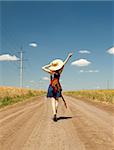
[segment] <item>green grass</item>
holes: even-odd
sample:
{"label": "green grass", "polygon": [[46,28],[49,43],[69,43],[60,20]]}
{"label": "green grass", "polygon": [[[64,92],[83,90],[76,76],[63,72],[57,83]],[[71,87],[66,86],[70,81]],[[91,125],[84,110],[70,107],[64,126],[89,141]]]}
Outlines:
{"label": "green grass", "polygon": [[114,90],[82,90],[80,91],[69,91],[64,93],[67,95],[72,96],[77,98],[86,100],[95,101],[104,102],[102,103],[106,102],[104,103],[110,103],[114,104]]}
{"label": "green grass", "polygon": [[5,107],[5,106],[13,104],[18,102],[22,102],[28,100],[33,97],[40,96],[44,95],[45,93],[45,91],[38,90],[24,89],[9,87],[0,87],[0,108]]}

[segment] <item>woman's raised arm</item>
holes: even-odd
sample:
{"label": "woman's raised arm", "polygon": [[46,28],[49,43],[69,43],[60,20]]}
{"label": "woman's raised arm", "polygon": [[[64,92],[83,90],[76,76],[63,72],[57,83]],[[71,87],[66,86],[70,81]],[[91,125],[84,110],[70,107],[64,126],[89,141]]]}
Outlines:
{"label": "woman's raised arm", "polygon": [[73,54],[73,52],[71,53],[69,53],[66,59],[65,58],[64,65],[65,65]]}
{"label": "woman's raised arm", "polygon": [[50,67],[50,64],[46,65],[41,68],[48,73],[53,73],[47,68]]}

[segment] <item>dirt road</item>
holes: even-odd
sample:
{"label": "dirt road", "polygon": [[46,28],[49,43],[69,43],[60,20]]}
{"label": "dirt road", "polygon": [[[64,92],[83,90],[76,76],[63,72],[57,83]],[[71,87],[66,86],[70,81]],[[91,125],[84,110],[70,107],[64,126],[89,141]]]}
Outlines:
{"label": "dirt road", "polygon": [[28,102],[24,104],[20,104],[0,110],[0,150],[110,150],[114,149],[113,140],[114,142],[113,133],[114,129],[113,128],[113,116],[109,113],[92,105],[76,99],[67,96],[66,99],[68,105],[68,109],[65,109],[64,105],[62,101],[60,101],[58,113],[58,121],[53,123],[52,116],[52,112],[50,100],[48,100],[44,97],[36,98],[35,101]]}

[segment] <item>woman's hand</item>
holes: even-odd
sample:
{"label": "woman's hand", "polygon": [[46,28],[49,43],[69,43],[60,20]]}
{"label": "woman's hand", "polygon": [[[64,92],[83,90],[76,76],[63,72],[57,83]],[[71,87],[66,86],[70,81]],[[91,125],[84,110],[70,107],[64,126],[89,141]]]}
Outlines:
{"label": "woman's hand", "polygon": [[73,52],[72,52],[68,54],[69,59],[73,54]]}
{"label": "woman's hand", "polygon": [[42,69],[47,72],[51,74],[52,74],[52,71],[48,68],[52,65],[50,64],[43,66]]}

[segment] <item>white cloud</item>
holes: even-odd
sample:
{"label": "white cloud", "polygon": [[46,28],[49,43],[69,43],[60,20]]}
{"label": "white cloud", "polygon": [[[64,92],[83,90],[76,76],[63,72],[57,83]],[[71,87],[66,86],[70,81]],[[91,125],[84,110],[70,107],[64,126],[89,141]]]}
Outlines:
{"label": "white cloud", "polygon": [[112,48],[108,49],[107,53],[108,52],[110,54],[114,55],[114,45]]}
{"label": "white cloud", "polygon": [[86,50],[80,50],[79,53],[84,54],[90,54],[90,51]]}
{"label": "white cloud", "polygon": [[43,77],[42,80],[48,81],[50,79],[47,77]]}
{"label": "white cloud", "polygon": [[26,88],[30,88],[31,87],[27,85]]}
{"label": "white cloud", "polygon": [[100,86],[97,86],[96,89],[100,89]]}
{"label": "white cloud", "polygon": [[20,59],[18,58],[14,55],[12,56],[8,54],[3,54],[5,55],[0,55],[0,61],[16,61]]}
{"label": "white cloud", "polygon": [[100,71],[98,70],[87,70],[85,71],[83,70],[78,71],[81,73],[98,73]]}
{"label": "white cloud", "polygon": [[87,65],[91,64],[91,62],[85,59],[80,59],[78,60],[77,60],[71,63],[71,65],[82,67],[83,66],[89,66]]}
{"label": "white cloud", "polygon": [[35,83],[35,81],[31,80],[30,83]]}
{"label": "white cloud", "polygon": [[78,71],[81,73],[82,73],[85,71],[83,70]]}
{"label": "white cloud", "polygon": [[100,71],[98,70],[89,70],[85,72],[92,73],[96,73]]}
{"label": "white cloud", "polygon": [[37,43],[31,43],[28,45],[34,48],[36,48],[38,46]]}
{"label": "white cloud", "polygon": [[100,71],[98,70],[94,70],[95,73],[96,71],[96,73]]}
{"label": "white cloud", "polygon": [[85,72],[92,73],[95,71],[91,70],[89,70]]}

